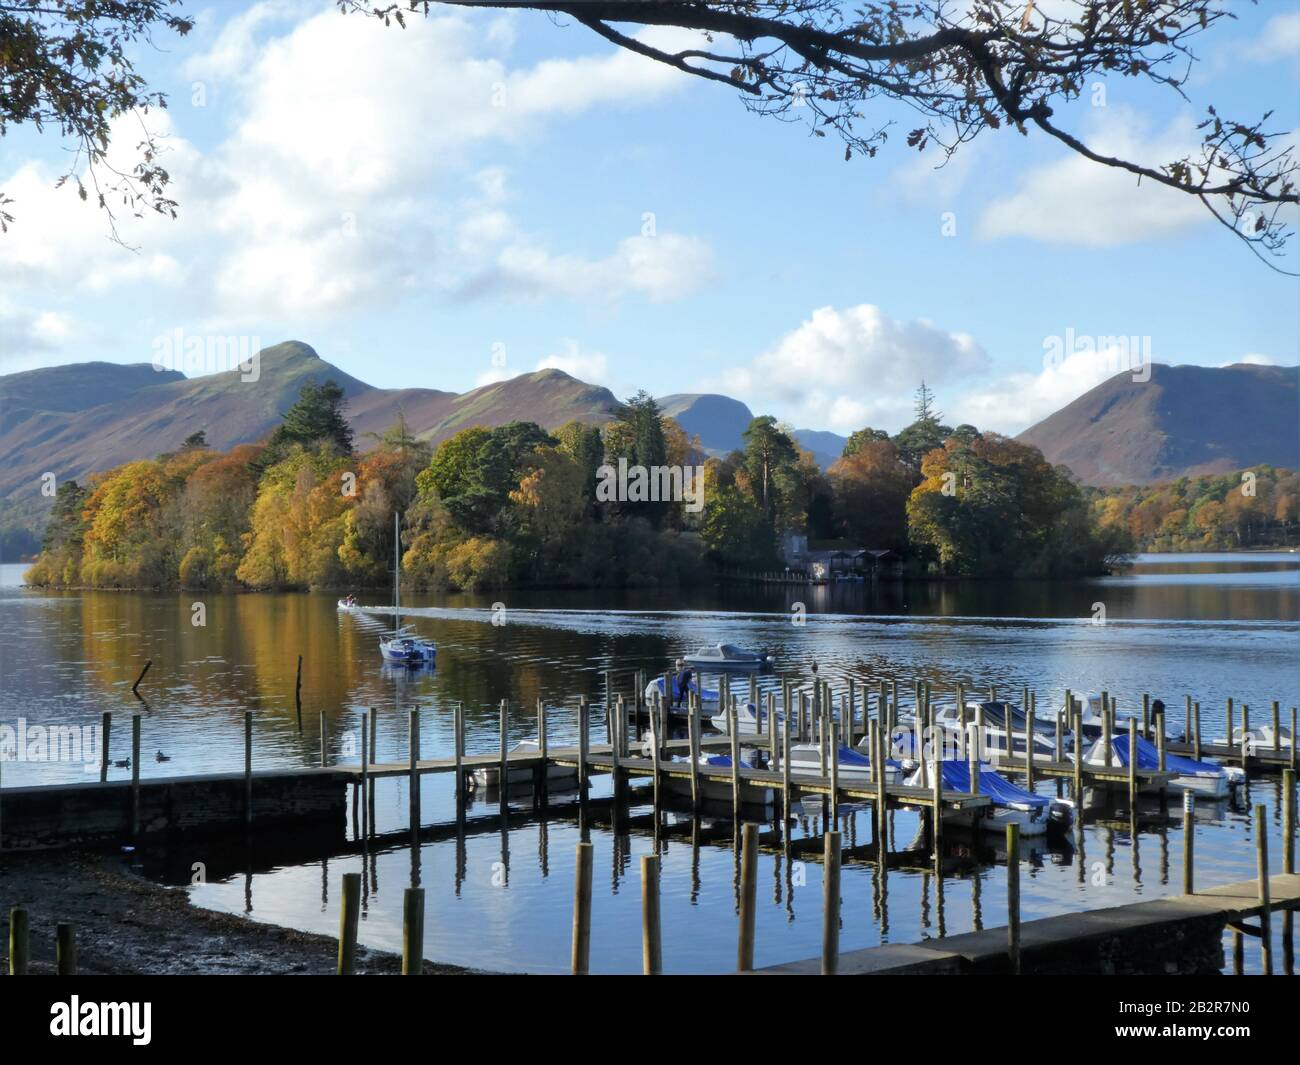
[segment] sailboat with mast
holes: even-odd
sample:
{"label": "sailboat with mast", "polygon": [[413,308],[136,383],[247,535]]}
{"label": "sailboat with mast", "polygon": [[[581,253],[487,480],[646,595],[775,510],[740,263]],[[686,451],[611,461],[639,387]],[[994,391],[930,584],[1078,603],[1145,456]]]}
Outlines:
{"label": "sailboat with mast", "polygon": [[385,662],[415,667],[435,664],[436,647],[433,641],[413,635],[409,626],[402,626],[400,619],[400,575],[401,571],[400,522],[399,514],[395,513],[394,518],[394,629],[392,634],[379,638],[380,652]]}

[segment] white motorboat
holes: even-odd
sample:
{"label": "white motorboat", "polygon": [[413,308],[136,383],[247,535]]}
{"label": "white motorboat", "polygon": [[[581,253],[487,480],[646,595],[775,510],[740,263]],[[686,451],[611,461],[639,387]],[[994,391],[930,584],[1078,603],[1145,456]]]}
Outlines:
{"label": "white motorboat", "polygon": [[[751,703],[747,701],[736,706],[736,727],[738,735],[750,735],[767,736],[769,727],[768,713],[765,709],[757,708]],[[730,731],[729,714],[718,712],[711,716],[710,722],[716,730],[726,733]],[[776,713],[777,731],[780,735],[784,721],[783,715]]]}
{"label": "white motorboat", "polygon": [[773,668],[774,660],[772,655],[743,649],[731,644],[720,643],[701,648],[693,654],[683,656],[683,661],[698,670],[718,672],[733,671],[749,672]]}
{"label": "white motorboat", "polygon": [[[1166,786],[1171,789],[1191,792],[1197,795],[1217,799],[1225,798],[1234,786],[1244,783],[1247,774],[1240,768],[1222,766],[1212,762],[1199,761],[1166,752],[1165,759],[1166,771],[1176,774]],[[1159,752],[1155,745],[1139,735],[1136,740],[1138,770],[1155,771],[1159,765]],[[1129,736],[1125,735],[1111,737],[1112,766],[1127,767],[1129,763]],[[1104,740],[1098,739],[1084,752],[1084,765],[1101,766],[1106,765]],[[1140,787],[1141,791],[1159,791],[1160,784]]]}
{"label": "white motorboat", "polygon": [[[973,825],[987,831],[1004,832],[1007,824],[1018,824],[1022,836],[1039,836],[1051,831],[1067,831],[1073,822],[1074,807],[1071,801],[1039,795],[1020,787],[1001,775],[988,763],[980,762],[978,772],[979,794],[987,796],[992,803],[991,807],[965,811],[949,810],[944,813],[943,822],[969,826]],[[940,761],[944,791],[971,792],[971,781],[968,762],[955,760]],[[906,782],[912,786],[929,786],[935,763],[929,763],[925,780],[919,766]]]}
{"label": "white motorboat", "polygon": [[[998,701],[967,702],[965,716],[967,724],[963,725],[961,712],[955,704],[940,705],[935,711],[935,725],[944,729],[952,741],[960,741],[965,735],[970,722],[980,720],[982,713],[983,729],[981,754],[986,758],[995,760],[1000,756],[1008,756],[1007,723],[1009,718],[1012,735],[1010,751],[1014,755],[1024,756],[1025,750],[1026,713],[1010,703]],[[1033,756],[1035,760],[1053,760],[1055,756],[1055,723],[1050,720],[1036,720],[1033,732]]]}
{"label": "white motorboat", "polygon": [[[792,774],[809,774],[829,777],[831,770],[829,749],[827,753],[826,768],[823,774],[821,748],[815,743],[793,744],[790,749],[790,769]],[[840,781],[857,783],[872,780],[870,757],[862,752],[842,744],[838,750],[839,757],[838,776]],[[901,783],[903,777],[902,765],[892,760],[887,760],[885,764],[885,779],[887,784]],[[779,756],[774,766],[778,769],[782,768]]]}
{"label": "white motorboat", "polygon": [[[701,799],[730,803],[733,797],[733,785],[730,777],[707,776],[701,775],[698,780]],[[773,788],[742,781],[740,791],[741,805],[770,805],[773,800]],[[730,755],[702,753],[698,756],[698,764],[702,767],[730,770],[733,764]],[[664,778],[664,787],[672,794],[691,796],[691,783],[689,778],[670,777]],[[742,769],[757,769],[756,752],[741,752],[740,763]],[[689,764],[689,759],[678,760]]]}
{"label": "white motorboat", "polygon": [[[701,689],[698,680],[692,679],[688,685],[688,691],[700,699],[702,709],[716,709],[719,701],[719,693],[717,689]],[[653,706],[656,699],[663,698],[665,691],[664,676],[657,676],[647,684],[644,695],[647,704]],[[684,693],[679,690],[677,678],[673,676],[673,697],[669,708],[684,710],[687,701]]]}
{"label": "white motorboat", "polygon": [[[499,763],[477,766],[469,777],[473,787],[499,787],[501,774]],[[559,783],[576,783],[578,776],[576,766],[564,766],[548,763],[547,768],[547,780]],[[535,770],[533,766],[512,766],[508,768],[506,781],[507,787],[532,783],[535,778]],[[511,749],[510,754],[540,754],[540,743],[535,739],[525,739]]]}
{"label": "white motorboat", "polygon": [[1229,747],[1236,751],[1240,751],[1244,742],[1248,755],[1270,753],[1274,751],[1290,753],[1294,739],[1288,726],[1279,725],[1276,734],[1271,723],[1251,727],[1245,730],[1234,727],[1232,737],[1219,736],[1210,741],[1212,745]]}

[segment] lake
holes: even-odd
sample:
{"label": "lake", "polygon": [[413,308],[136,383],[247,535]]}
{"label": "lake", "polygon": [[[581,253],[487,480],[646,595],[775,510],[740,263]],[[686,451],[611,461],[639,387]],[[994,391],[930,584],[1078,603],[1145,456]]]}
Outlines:
{"label": "lake", "polygon": [[[115,713],[112,756],[126,757],[131,712],[143,712],[143,776],[234,770],[242,766],[244,710],[255,713],[256,767],[313,765],[319,758],[318,714],[326,715],[330,759],[352,760],[361,711],[377,709],[379,760],[405,759],[408,709],[421,709],[421,751],[426,758],[452,754],[452,706],[465,703],[469,752],[497,750],[499,700],[510,700],[511,743],[535,733],[537,699],[548,703],[554,744],[576,739],[577,696],[602,700],[606,683],[630,694],[632,670],[660,673],[680,653],[720,639],[772,651],[780,673],[806,683],[814,662],[836,689],[897,677],[905,698],[919,677],[946,698],[958,681],[1011,694],[1034,688],[1040,709],[1060,706],[1065,691],[1109,690],[1130,713],[1147,693],[1169,705],[1171,731],[1182,731],[1184,696],[1200,701],[1204,735],[1220,735],[1229,696],[1262,717],[1275,698],[1288,714],[1300,685],[1300,553],[1145,555],[1119,577],[1077,582],[923,582],[805,587],[729,585],[631,592],[512,591],[483,596],[411,596],[406,620],[439,645],[437,671],[413,673],[380,665],[376,640],[391,620],[381,600],[373,612],[339,613],[334,595],[44,592],[19,587],[22,566],[0,566],[0,724],[97,726],[103,710]],[[404,781],[378,784],[378,846],[284,859],[178,854],[144,856],[149,873],[177,881],[196,859],[215,872],[190,890],[201,905],[335,935],[340,874],[365,871],[364,944],[400,949],[402,889],[416,879],[426,888],[426,957],[498,970],[566,970],[577,814],[561,808],[542,821],[520,802],[502,827],[496,804],[471,806],[464,834],[455,833],[450,779],[435,778],[421,789],[426,840],[409,845]],[[1032,850],[1021,877],[1025,918],[1103,906],[1180,891],[1181,815],[1174,800],[1167,823],[1145,825],[1135,838],[1123,823],[1090,813],[1081,853],[1070,844]],[[1005,874],[987,836],[961,845],[983,862],[972,875],[944,879],[942,901],[928,873],[851,863],[843,869],[843,950],[938,935],[1005,923]],[[723,971],[733,966],[738,868],[729,818],[701,826],[694,842],[688,822],[661,840],[665,969],[677,972]],[[592,961],[594,971],[637,971],[640,965],[638,856],[655,847],[646,806],[616,835],[598,813],[585,827],[597,851]],[[761,855],[757,964],[815,956],[820,950],[821,886],[816,861],[787,866],[778,853]],[[1198,808],[1197,882],[1225,882],[1254,876],[1250,804],[1265,803],[1272,832],[1278,834],[1278,780],[1262,776],[1234,803]],[[77,763],[5,762],[5,786],[95,779]],[[919,827],[915,813],[893,813],[892,847],[904,851]],[[850,810],[845,846],[870,840],[869,818]],[[303,728],[293,710],[297,655],[303,655]],[[130,689],[147,658],[153,663],[135,700]],[[822,830],[816,818],[794,827],[795,836]]]}

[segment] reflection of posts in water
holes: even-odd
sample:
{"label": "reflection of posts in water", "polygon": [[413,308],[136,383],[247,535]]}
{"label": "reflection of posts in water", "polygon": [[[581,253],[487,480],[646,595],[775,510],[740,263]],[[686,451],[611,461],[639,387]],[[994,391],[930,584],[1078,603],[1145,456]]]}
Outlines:
{"label": "reflection of posts in water", "polygon": [[459,701],[454,706],[454,746],[455,768],[454,777],[456,796],[457,822],[463,825],[465,817],[465,811],[467,784],[464,769],[465,741],[464,703]]}
{"label": "reflection of posts in water", "polygon": [[[536,807],[545,808],[549,803],[548,786],[548,754],[549,750],[547,713],[544,700],[540,695],[537,700],[538,736],[538,747],[541,760],[535,773]],[[606,704],[610,714],[612,709]],[[611,737],[613,724],[611,720]],[[611,748],[613,748],[613,743],[611,738]]]}
{"label": "reflection of posts in water", "polygon": [[454,873],[454,890],[456,897],[460,897],[467,870],[467,855],[465,825],[464,817],[460,817],[457,821]]}
{"label": "reflection of posts in water", "polygon": [[693,817],[692,822],[691,884],[690,898],[693,905],[698,901],[701,886],[700,863],[701,854],[700,841],[700,835],[701,825],[698,817]]}

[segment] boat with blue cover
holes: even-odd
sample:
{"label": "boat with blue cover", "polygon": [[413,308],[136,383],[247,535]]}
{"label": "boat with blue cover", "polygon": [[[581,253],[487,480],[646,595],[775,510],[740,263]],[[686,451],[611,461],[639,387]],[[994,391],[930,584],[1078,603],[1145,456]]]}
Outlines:
{"label": "boat with blue cover", "polygon": [[[704,799],[730,802],[733,798],[732,781],[728,778],[699,776],[700,797]],[[773,788],[749,782],[742,782],[740,795],[742,804],[769,805],[773,800]],[[703,767],[731,769],[733,762],[729,754],[713,754],[705,752],[698,755],[698,764]],[[691,793],[691,784],[689,779],[667,777],[664,784],[668,791],[688,797]],[[759,769],[758,754],[753,750],[741,750],[740,765],[742,769]]]}
{"label": "boat with blue cover", "polygon": [[[975,825],[986,830],[1004,832],[1007,824],[1019,824],[1021,835],[1041,835],[1049,831],[1067,831],[1073,822],[1075,808],[1070,801],[1041,795],[1024,789],[1001,775],[987,763],[980,761],[978,772],[979,794],[989,797],[992,807],[976,811],[945,811],[944,822]],[[972,789],[969,763],[957,760],[940,761],[943,791],[969,793]],[[931,787],[935,763],[925,766],[925,774],[919,766],[907,781],[908,785]]]}
{"label": "boat with blue cover", "polygon": [[[936,724],[944,729],[953,740],[960,739],[969,723],[983,719],[983,752],[993,756],[1007,754],[1007,722],[1010,721],[1011,737],[1011,749],[1015,754],[1024,755],[1027,716],[1021,708],[1004,701],[966,702],[964,726],[963,715],[955,704],[940,706],[935,713]],[[1050,760],[1055,758],[1055,722],[1036,718],[1033,733],[1034,759]]]}
{"label": "boat with blue cover", "polygon": [[[871,759],[866,753],[845,745],[840,745],[838,749],[838,777],[840,781],[857,783],[872,780]],[[817,743],[793,744],[790,749],[790,772],[830,776],[830,751],[828,749],[824,774],[821,749]],[[885,779],[887,784],[901,783],[904,775],[902,763],[888,758],[885,763]]]}
{"label": "boat with blue cover", "polygon": [[[1233,787],[1245,781],[1246,775],[1239,767],[1226,767],[1213,762],[1200,761],[1166,752],[1165,759],[1166,770],[1176,775],[1164,786],[1212,798],[1225,798]],[[1157,771],[1159,767],[1159,751],[1155,744],[1139,735],[1136,739],[1137,769],[1147,771]],[[1112,765],[1129,767],[1129,735],[1112,736]],[[1084,765],[1105,766],[1105,740],[1099,738],[1085,751]],[[1146,785],[1142,790],[1160,790],[1161,784]]]}
{"label": "boat with blue cover", "polygon": [[[692,679],[687,686],[689,692],[699,698],[703,709],[716,709],[719,701],[719,693],[717,689],[706,688],[702,689],[697,679]],[[665,691],[664,676],[654,677],[647,685],[644,694],[647,704],[652,705],[657,698],[663,698]],[[682,691],[675,675],[672,679],[672,699],[669,704],[671,708],[685,709],[687,693]]]}

